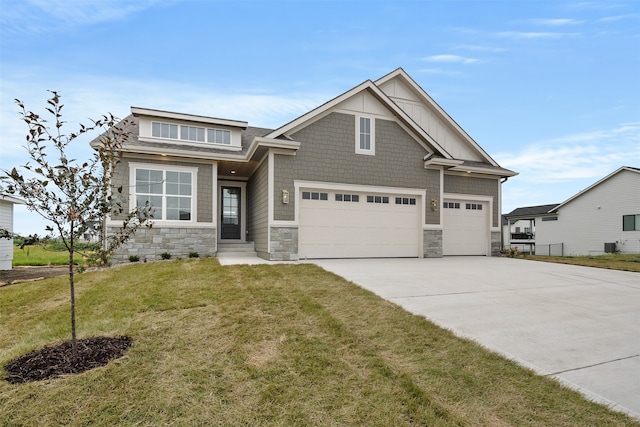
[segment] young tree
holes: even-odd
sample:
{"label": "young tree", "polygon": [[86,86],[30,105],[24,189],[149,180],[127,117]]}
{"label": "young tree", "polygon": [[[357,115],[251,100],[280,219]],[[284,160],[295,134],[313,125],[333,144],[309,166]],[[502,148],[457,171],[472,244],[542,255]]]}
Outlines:
{"label": "young tree", "polygon": [[[62,105],[58,91],[50,91],[53,96],[47,102],[47,112],[53,117],[50,128],[46,119],[31,111],[27,111],[20,100],[15,100],[21,110],[21,117],[28,127],[25,147],[31,159],[25,165],[0,172],[0,180],[6,187],[3,191],[21,197],[29,210],[36,212],[52,224],[46,228],[61,239],[69,254],[69,273],[72,345],[73,353],[77,355],[74,273],[74,256],[78,250],[76,244],[91,223],[99,222],[104,228],[104,220],[108,214],[123,214],[121,201],[122,187],[114,189],[111,184],[115,167],[121,160],[122,145],[129,139],[128,123],[116,119],[112,114],[104,115],[98,120],[91,120],[91,126],[80,125],[76,133],[63,134]],[[120,229],[108,236],[102,229],[103,242],[93,255],[103,264],[107,262],[109,255],[129,239],[140,225],[151,227],[149,207],[128,211]],[[80,162],[68,157],[69,145],[80,136],[94,130],[102,130],[100,141],[89,160]]]}

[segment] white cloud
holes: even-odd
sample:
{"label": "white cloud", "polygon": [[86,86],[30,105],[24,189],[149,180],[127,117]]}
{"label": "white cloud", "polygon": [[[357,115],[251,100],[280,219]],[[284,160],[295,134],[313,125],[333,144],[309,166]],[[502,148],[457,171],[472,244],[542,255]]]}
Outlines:
{"label": "white cloud", "polygon": [[430,74],[435,75],[459,75],[462,73],[458,71],[447,70],[439,68],[424,68],[417,71],[420,73]]}
{"label": "white cloud", "polygon": [[640,122],[622,124],[613,129],[603,129],[563,136],[533,143],[513,153],[500,153],[493,157],[503,166],[520,172],[519,179],[530,184],[546,183],[551,184],[570,180],[588,178],[599,178],[624,165],[633,166],[640,166]]}
{"label": "white cloud", "polygon": [[514,31],[496,32],[496,36],[503,38],[520,39],[558,39],[566,37],[576,36],[576,33],[547,32],[536,32]]}
{"label": "white cloud", "polygon": [[0,16],[0,21],[5,31],[16,34],[32,33],[43,33],[53,30],[67,29],[92,25],[98,23],[124,19],[128,16],[153,6],[160,0],[138,0],[133,2],[129,0],[103,0],[97,1],[75,0],[2,0],[3,10]]}
{"label": "white cloud", "polygon": [[549,19],[533,19],[528,22],[536,25],[551,26],[558,26],[575,25],[584,23],[586,21],[567,18],[553,18]]}
{"label": "white cloud", "polygon": [[470,64],[479,62],[479,60],[475,58],[470,58],[456,55],[446,54],[442,54],[438,55],[434,55],[423,58],[423,60],[428,62],[449,63],[455,63]]}

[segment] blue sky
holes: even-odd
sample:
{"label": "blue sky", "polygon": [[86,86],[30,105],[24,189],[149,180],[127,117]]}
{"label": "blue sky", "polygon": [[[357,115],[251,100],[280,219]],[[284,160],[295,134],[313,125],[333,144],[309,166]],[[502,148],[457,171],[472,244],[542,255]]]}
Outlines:
{"label": "blue sky", "polygon": [[[0,170],[26,163],[27,157],[22,145],[26,129],[13,100],[19,97],[31,110],[42,112],[50,89],[62,93],[66,120],[71,126],[109,112],[124,118],[132,105],[248,121],[250,125],[275,128],[363,82],[376,79],[401,66],[501,165],[520,173],[503,185],[503,213],[522,206],[561,202],[621,166],[640,166],[640,1],[506,1],[302,1],[0,0]],[[14,231],[24,234],[44,231],[44,223],[21,207],[16,210]],[[88,139],[78,140],[72,152],[78,158],[89,157]]]}

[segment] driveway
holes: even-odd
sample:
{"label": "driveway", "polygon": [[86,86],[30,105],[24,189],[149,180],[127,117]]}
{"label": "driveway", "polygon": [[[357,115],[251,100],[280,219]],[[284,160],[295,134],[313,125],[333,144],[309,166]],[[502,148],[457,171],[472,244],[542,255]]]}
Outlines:
{"label": "driveway", "polygon": [[419,314],[465,338],[469,338],[542,374],[556,378],[564,384],[580,391],[587,397],[640,419],[640,273],[635,273],[506,258],[482,257],[446,257],[437,259],[375,259],[319,260],[313,262],[414,313]]}

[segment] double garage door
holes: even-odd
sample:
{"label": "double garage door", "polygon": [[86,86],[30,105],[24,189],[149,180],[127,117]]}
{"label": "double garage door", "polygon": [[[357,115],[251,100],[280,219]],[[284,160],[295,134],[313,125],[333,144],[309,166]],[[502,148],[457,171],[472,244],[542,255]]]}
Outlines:
{"label": "double garage door", "polygon": [[313,189],[302,188],[299,195],[299,230],[298,251],[300,259],[311,258],[356,258],[379,257],[418,257],[421,249],[422,230],[421,225],[422,197],[416,195],[402,194]]}

